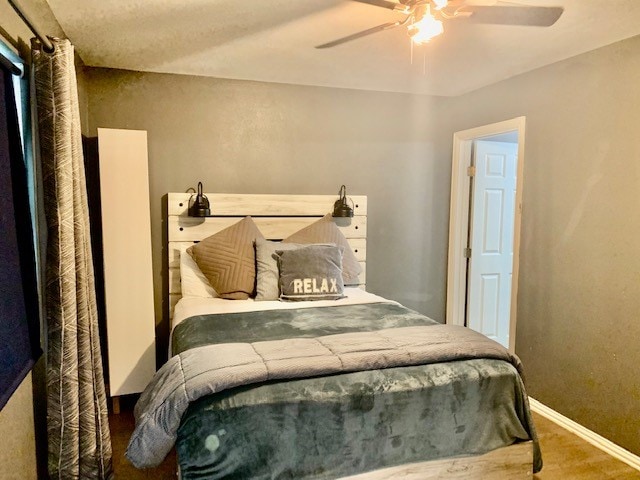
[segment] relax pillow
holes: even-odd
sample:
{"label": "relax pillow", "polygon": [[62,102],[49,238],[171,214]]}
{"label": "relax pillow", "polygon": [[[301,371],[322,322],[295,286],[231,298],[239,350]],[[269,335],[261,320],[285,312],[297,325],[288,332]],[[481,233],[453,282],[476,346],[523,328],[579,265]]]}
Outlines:
{"label": "relax pillow", "polygon": [[343,248],[338,246],[322,245],[311,245],[291,250],[275,250],[278,258],[280,295],[281,300],[297,301],[308,300],[327,300],[344,298],[344,285],[342,279],[342,266]]}
{"label": "relax pillow", "polygon": [[264,238],[251,218],[246,216],[243,220],[203,240],[187,250],[211,285],[221,298],[232,299],[246,299],[253,295],[256,275],[254,243],[257,238]]}
{"label": "relax pillow", "polygon": [[276,250],[285,251],[299,248],[305,246],[300,244],[290,243],[275,242],[262,239],[256,239],[255,245],[256,255],[256,266],[257,270],[256,277],[256,301],[278,300],[280,295],[278,281],[279,275]]}
{"label": "relax pillow", "polygon": [[356,284],[360,283],[358,277],[362,271],[361,267],[347,240],[342,233],[333,220],[331,214],[327,215],[310,225],[302,229],[283,240],[283,243],[316,244],[333,244],[343,247],[344,251],[342,262],[342,275],[344,285]]}

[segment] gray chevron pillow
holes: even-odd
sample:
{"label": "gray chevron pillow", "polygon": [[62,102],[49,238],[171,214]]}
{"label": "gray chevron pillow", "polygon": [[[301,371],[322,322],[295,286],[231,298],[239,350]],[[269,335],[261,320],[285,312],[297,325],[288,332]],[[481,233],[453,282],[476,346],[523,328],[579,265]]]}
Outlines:
{"label": "gray chevron pillow", "polygon": [[255,287],[255,258],[254,243],[257,238],[264,238],[258,228],[250,217],[245,217],[243,220],[215,234],[208,237],[187,250],[211,285],[222,298],[231,299],[246,299],[253,295]]}

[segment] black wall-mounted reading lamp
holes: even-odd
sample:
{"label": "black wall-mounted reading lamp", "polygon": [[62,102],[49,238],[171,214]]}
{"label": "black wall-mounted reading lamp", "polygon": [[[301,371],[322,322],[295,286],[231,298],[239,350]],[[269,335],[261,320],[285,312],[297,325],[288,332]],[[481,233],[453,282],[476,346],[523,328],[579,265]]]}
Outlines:
{"label": "black wall-mounted reading lamp", "polygon": [[334,208],[332,216],[335,217],[345,218],[354,216],[354,212],[352,207],[348,205],[347,200],[346,193],[346,189],[345,185],[342,185],[339,191],[339,198],[334,204]]}
{"label": "black wall-mounted reading lamp", "polygon": [[[191,195],[189,200],[188,215],[192,217],[205,217],[210,215],[210,203],[207,197],[203,193],[203,187],[202,182],[198,182],[198,187],[197,194]],[[195,195],[195,199],[193,199],[194,195]]]}

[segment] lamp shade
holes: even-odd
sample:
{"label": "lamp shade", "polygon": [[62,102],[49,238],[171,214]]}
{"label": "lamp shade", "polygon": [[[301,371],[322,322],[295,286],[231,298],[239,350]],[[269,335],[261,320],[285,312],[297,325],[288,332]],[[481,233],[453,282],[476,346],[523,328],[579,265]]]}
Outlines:
{"label": "lamp shade", "polygon": [[198,189],[194,199],[192,194],[189,202],[188,215],[192,217],[205,217],[210,215],[210,204],[208,198],[203,193],[203,187],[202,182],[198,182]]}
{"label": "lamp shade", "polygon": [[354,216],[354,212],[352,207],[348,203],[346,196],[346,189],[345,185],[342,185],[339,192],[339,198],[334,204],[334,209],[332,215],[334,217],[345,218]]}

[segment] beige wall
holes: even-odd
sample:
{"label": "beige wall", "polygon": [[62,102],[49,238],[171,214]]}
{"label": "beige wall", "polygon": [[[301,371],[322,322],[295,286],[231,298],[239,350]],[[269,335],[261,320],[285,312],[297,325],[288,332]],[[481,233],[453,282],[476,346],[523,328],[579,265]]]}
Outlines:
{"label": "beige wall", "polygon": [[206,191],[226,193],[282,193],[337,194],[341,184],[346,184],[349,193],[369,195],[367,284],[369,290],[400,301],[443,322],[444,318],[450,165],[449,154],[438,150],[440,99],[408,95],[159,74],[147,74],[105,69],[87,69],[91,133],[98,127],[139,129],[148,130],[154,278],[158,321],[163,288],[163,226],[162,196],[171,191],[184,191],[202,181]]}
{"label": "beige wall", "polygon": [[32,376],[30,372],[0,413],[0,477],[7,480],[13,479],[18,480],[28,480],[37,478],[33,407],[32,388]]}
{"label": "beige wall", "polygon": [[449,110],[451,130],[457,131],[522,115],[526,116],[526,129],[523,213],[516,352],[524,362],[530,395],[558,411],[635,453],[640,455],[640,349],[637,342],[640,336],[640,136],[640,36],[552,65],[451,100]]}

